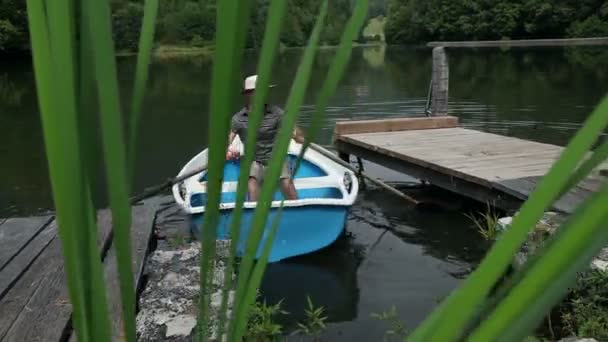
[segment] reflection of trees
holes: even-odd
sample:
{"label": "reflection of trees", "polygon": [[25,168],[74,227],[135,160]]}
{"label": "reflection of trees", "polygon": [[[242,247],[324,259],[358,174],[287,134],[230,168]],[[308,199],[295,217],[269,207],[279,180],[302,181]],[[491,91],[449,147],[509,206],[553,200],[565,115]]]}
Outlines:
{"label": "reflection of trees", "polygon": [[580,47],[567,47],[565,50],[565,56],[570,63],[578,65],[591,72],[596,72],[597,77],[606,78],[606,68],[608,68],[608,47],[602,46],[584,46]]}
{"label": "reflection of trees", "polygon": [[3,105],[13,106],[17,106],[21,103],[24,96],[27,90],[25,87],[18,87],[10,78],[9,80],[9,75],[5,73],[6,74],[0,74],[0,103]]}
{"label": "reflection of trees", "polygon": [[381,44],[376,46],[366,47],[363,48],[363,58],[368,62],[370,67],[375,68],[379,68],[383,66],[386,52],[386,45]]}

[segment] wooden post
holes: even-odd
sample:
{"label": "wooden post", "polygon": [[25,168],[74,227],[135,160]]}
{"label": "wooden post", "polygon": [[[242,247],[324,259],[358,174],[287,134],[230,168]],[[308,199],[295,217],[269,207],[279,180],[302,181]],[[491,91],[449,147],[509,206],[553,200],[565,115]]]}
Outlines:
{"label": "wooden post", "polygon": [[437,47],[433,49],[432,84],[432,99],[431,110],[432,116],[441,116],[448,115],[448,99],[449,77],[449,69],[447,56],[443,47]]}
{"label": "wooden post", "polygon": [[345,162],[350,163],[350,155],[347,153],[343,153],[345,152],[338,151],[338,154],[339,158]]}

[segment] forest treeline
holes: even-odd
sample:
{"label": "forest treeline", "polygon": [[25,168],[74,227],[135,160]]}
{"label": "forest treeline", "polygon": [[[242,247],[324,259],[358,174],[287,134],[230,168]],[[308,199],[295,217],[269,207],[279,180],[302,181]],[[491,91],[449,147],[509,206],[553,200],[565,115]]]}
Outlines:
{"label": "forest treeline", "polygon": [[[432,40],[462,40],[591,37],[608,36],[608,1],[600,0],[376,0],[370,0],[369,17],[386,16],[385,33],[387,44],[403,44],[420,43]],[[216,0],[160,0],[156,37],[157,43],[163,45],[200,46],[212,45],[215,32],[215,14]],[[24,0],[0,0],[0,52],[28,51],[29,47],[29,35],[27,29],[27,16]],[[112,0],[114,38],[119,51],[134,50],[137,45],[143,12],[143,0]],[[289,2],[281,39],[283,46],[304,46],[313,26],[321,0],[285,0]],[[336,45],[356,0],[330,0],[327,24],[322,35],[322,43],[326,45]],[[251,16],[251,23],[247,39],[248,47],[260,47],[270,0],[250,0],[255,2]]]}

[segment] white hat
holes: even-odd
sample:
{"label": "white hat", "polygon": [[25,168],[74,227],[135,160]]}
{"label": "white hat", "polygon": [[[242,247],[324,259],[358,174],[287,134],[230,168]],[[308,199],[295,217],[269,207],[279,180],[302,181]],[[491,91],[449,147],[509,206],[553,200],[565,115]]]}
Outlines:
{"label": "white hat", "polygon": [[[244,82],[243,92],[244,92],[256,89],[257,77],[259,76],[255,75],[253,75],[248,77],[247,77]],[[275,85],[271,85],[268,87],[275,87]]]}

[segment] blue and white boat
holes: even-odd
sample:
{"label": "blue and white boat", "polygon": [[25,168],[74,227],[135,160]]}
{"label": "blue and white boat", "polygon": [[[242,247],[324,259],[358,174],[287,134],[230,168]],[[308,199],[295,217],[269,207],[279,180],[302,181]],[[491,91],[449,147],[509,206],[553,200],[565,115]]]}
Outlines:
{"label": "blue and white boat", "polygon": [[[294,178],[294,182],[298,195],[298,200],[285,200],[283,211],[270,254],[269,262],[275,262],[284,259],[313,252],[332,244],[342,234],[346,222],[347,212],[357,197],[359,186],[357,178],[353,172],[313,149],[308,149]],[[203,221],[207,196],[207,172],[203,171],[175,185],[172,189],[175,200],[185,212],[191,215],[193,232],[197,237]],[[240,165],[239,161],[226,161],[224,169],[218,230],[218,239],[229,239],[229,228],[236,199],[237,184]],[[245,202],[239,239],[236,253],[242,257],[250,230],[256,202]],[[178,177],[206,167],[208,160],[208,150],[205,149],[186,164],[180,172]],[[261,245],[265,242],[275,215],[283,199],[281,192],[277,190],[266,225]],[[288,152],[288,159],[292,168],[301,149],[301,145],[292,140]],[[244,153],[243,145],[237,135],[231,147]],[[260,256],[262,247],[260,247],[256,256]]]}

